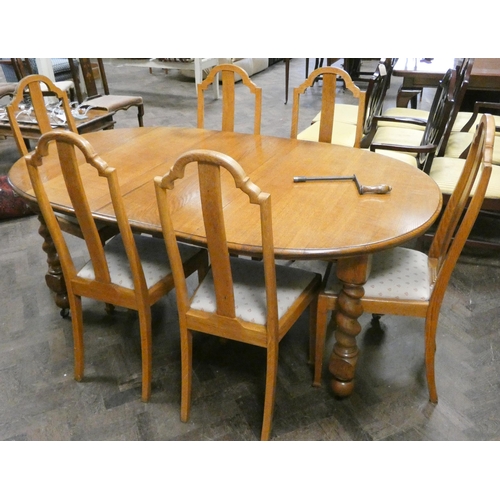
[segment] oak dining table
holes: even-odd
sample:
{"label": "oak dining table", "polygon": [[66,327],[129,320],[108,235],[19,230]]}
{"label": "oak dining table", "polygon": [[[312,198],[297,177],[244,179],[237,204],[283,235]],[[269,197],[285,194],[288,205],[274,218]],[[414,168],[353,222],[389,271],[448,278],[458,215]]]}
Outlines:
{"label": "oak dining table", "polygon": [[[254,183],[271,195],[276,259],[337,261],[336,272],[343,285],[336,316],[335,344],[329,362],[332,391],[339,396],[347,396],[353,392],[356,366],[359,354],[356,337],[362,328],[358,320],[363,311],[360,300],[364,293],[363,286],[369,274],[372,255],[377,252],[409,242],[425,232],[439,216],[442,203],[441,191],[433,180],[423,172],[395,159],[365,150],[328,144],[276,137],[192,128],[160,127],[140,127],[101,131],[84,135],[100,157],[117,170],[129,220],[134,230],[160,236],[161,228],[154,188],[153,177],[165,174],[182,153],[195,149],[215,150],[226,154],[238,161]],[[224,203],[227,214],[227,236],[230,253],[254,257],[261,254],[260,228],[247,225],[249,205],[224,191]],[[176,219],[182,221],[175,228],[178,241],[205,246],[203,225],[195,209],[199,207],[199,192],[192,168],[187,170],[185,179],[175,198]],[[72,214],[71,204],[65,191],[54,148],[52,144],[43,166],[45,185],[50,201],[57,212]],[[88,192],[90,206],[96,219],[113,224],[114,215],[106,185],[88,166],[82,165],[82,176]],[[9,180],[16,192],[37,207],[24,159],[19,159],[9,171]],[[62,276],[58,277],[57,256],[40,216],[44,250],[49,254],[49,273],[59,284],[53,287],[60,295],[64,293]],[[392,189],[386,194],[360,194],[352,178],[353,174],[361,184],[368,186],[389,185]],[[348,179],[307,182],[294,182],[295,176],[340,176]],[[223,174],[223,186],[231,186],[232,178]]]}

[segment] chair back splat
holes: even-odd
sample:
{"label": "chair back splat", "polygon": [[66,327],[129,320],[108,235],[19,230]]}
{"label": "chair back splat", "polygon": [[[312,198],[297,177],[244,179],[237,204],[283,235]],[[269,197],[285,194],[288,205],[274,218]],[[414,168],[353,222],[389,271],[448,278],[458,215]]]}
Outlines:
{"label": "chair back splat", "polygon": [[[266,385],[261,439],[268,440],[270,435],[276,388],[279,342],[304,311],[310,306],[310,334],[314,335],[317,292],[322,278],[318,274],[275,264],[272,226],[271,195],[263,192],[254,184],[235,160],[224,154],[206,150],[194,150],[180,156],[168,173],[155,179],[156,192],[163,231],[176,285],[181,341],[182,376],[181,407],[181,421],[188,421],[191,399],[193,330],[262,347],[267,351]],[[199,219],[204,232],[211,264],[208,272],[198,288],[190,296],[181,266],[175,234],[182,231],[182,220],[187,217]],[[262,242],[262,261],[245,258],[231,257],[228,242],[233,215],[244,211],[249,231],[256,231]],[[199,181],[200,195],[199,209],[196,214],[191,201],[187,207],[181,206],[175,198],[175,189],[179,182],[195,182]],[[187,172],[186,166],[191,163],[198,165]]]}
{"label": "chair back splat", "polygon": [[256,86],[250,78],[245,70],[233,64],[222,64],[212,68],[205,80],[198,85],[198,95],[197,124],[198,128],[204,128],[205,112],[205,92],[210,85],[218,85],[219,77],[222,83],[222,126],[220,130],[234,132],[235,126],[235,106],[236,96],[235,79],[237,75],[241,78],[241,83],[247,87],[254,96],[254,126],[253,133],[257,135],[260,134],[261,124],[262,102],[262,89]]}
{"label": "chair back splat", "polygon": [[[474,139],[460,177],[443,213],[428,254],[409,248],[398,247],[375,254],[373,258],[370,275],[364,286],[365,294],[360,300],[364,311],[374,314],[374,321],[378,321],[379,315],[390,314],[425,318],[425,356],[426,372],[430,401],[436,403],[437,397],[434,366],[436,345],[436,333],[441,305],[453,270],[481,208],[492,172],[492,154],[495,135],[495,124],[492,115],[484,115],[474,135]],[[317,325],[315,365],[315,383],[319,385],[323,358],[326,327],[327,311],[337,309],[337,299],[341,290],[341,284],[337,281],[334,267],[326,279],[323,288],[319,295]]]}
{"label": "chair back splat", "polygon": [[[55,245],[60,261],[65,281],[71,310],[74,344],[75,368],[75,380],[82,380],[84,372],[83,323],[81,298],[86,297],[137,311],[139,315],[142,359],[142,400],[149,400],[151,389],[152,362],[151,319],[151,306],[174,287],[174,283],[164,244],[161,239],[133,234],[121,195],[117,170],[104,162],[95,152],[86,139],[70,131],[51,131],[42,136],[34,152],[26,156],[27,166],[37,201]],[[56,144],[62,179],[51,183],[50,189],[66,190],[84,238],[91,260],[78,269],[62,232],[46,191],[43,160],[48,155],[49,147],[52,143]],[[103,178],[103,194],[107,191],[114,210],[120,234],[108,241],[104,247],[85,192],[85,179],[96,174]],[[192,247],[182,246],[180,250],[182,265],[188,275],[207,266],[206,252]]]}

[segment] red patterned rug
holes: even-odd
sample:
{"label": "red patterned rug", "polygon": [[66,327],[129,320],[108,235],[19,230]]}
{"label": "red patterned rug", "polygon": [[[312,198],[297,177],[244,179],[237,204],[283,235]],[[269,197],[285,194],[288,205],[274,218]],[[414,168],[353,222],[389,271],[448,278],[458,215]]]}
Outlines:
{"label": "red patterned rug", "polygon": [[24,200],[15,193],[8,182],[6,174],[5,176],[0,176],[0,220],[28,216],[34,213],[24,201]]}

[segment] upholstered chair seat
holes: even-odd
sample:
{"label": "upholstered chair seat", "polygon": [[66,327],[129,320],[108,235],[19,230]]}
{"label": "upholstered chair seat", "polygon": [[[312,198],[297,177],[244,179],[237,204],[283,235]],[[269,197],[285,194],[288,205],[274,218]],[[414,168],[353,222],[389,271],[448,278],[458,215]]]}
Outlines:
{"label": "upholstered chair seat", "polygon": [[[261,262],[240,258],[231,258],[231,269],[233,280],[235,307],[235,314],[238,319],[262,325],[266,325],[267,315],[267,306],[264,273],[264,269]],[[278,308],[278,319],[281,319],[312,281],[316,278],[316,274],[302,269],[276,265],[276,273]],[[191,308],[210,313],[216,313],[215,289],[213,281],[212,268],[210,268],[205,278],[191,299]]]}
{"label": "upholstered chair seat", "polygon": [[[398,247],[374,254],[370,275],[364,286],[365,294],[364,299],[375,298],[400,299],[421,301],[430,299],[432,282],[428,267],[428,258],[426,254],[409,248]],[[335,269],[332,269],[325,286],[325,293],[338,295],[342,286],[337,278]]]}
{"label": "upholstered chair seat", "polygon": [[[411,128],[392,126],[386,126],[382,127],[378,127],[371,143],[401,145],[413,147],[420,145],[423,137],[423,129],[419,130]],[[412,155],[416,155],[416,153],[406,153]],[[382,121],[377,123],[382,123]]]}
{"label": "upholstered chair seat", "polygon": [[[154,238],[150,236],[133,234],[133,236],[141,262],[147,287],[150,288],[172,273],[164,242],[162,238]],[[133,290],[134,286],[133,278],[128,259],[121,235],[117,235],[107,242],[104,248],[105,255],[109,270],[111,283]],[[201,249],[189,245],[179,244],[180,253],[183,262],[186,262],[197,254]],[[90,260],[81,269],[78,273],[79,277],[91,280],[95,279],[94,269]]]}
{"label": "upholstered chair seat", "polygon": [[127,110],[131,106],[143,106],[143,98],[140,96],[132,96],[110,95],[103,95],[98,97],[88,99],[84,103],[92,107],[97,108],[103,109],[109,111]]}
{"label": "upholstered chair seat", "polygon": [[[357,125],[358,109],[358,105],[354,104],[340,103],[335,104],[334,122],[339,122]],[[319,112],[313,119],[311,123],[319,122],[321,118],[321,112]]]}
{"label": "upholstered chair seat", "polygon": [[[447,195],[451,195],[457,183],[463,169],[465,163],[464,159],[444,157],[438,157],[433,160],[431,171],[429,175],[433,178],[440,188],[442,193]],[[485,195],[485,199],[500,199],[500,166],[493,165],[491,175]],[[471,192],[474,193],[475,184]]]}
{"label": "upholstered chair seat", "polygon": [[[471,132],[455,132],[450,134],[444,155],[444,156],[454,158],[460,158],[468,148],[472,141],[474,134],[475,128],[471,128]],[[495,165],[500,165],[500,141],[497,141],[493,149],[492,163]]]}
{"label": "upholstered chair seat", "polygon": [[[356,136],[357,125],[355,124],[345,123],[334,120],[331,142],[333,144],[351,147],[354,147]],[[320,121],[317,121],[305,129],[297,135],[297,139],[317,142],[319,141]]]}

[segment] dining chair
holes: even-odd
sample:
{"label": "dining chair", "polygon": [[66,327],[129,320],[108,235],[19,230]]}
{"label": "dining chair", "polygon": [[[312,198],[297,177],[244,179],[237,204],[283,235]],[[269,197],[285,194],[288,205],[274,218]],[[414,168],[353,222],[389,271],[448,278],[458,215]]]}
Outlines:
{"label": "dining chair", "polygon": [[[90,58],[80,58],[79,61],[87,95],[81,104],[90,106],[94,108],[115,112],[122,110],[127,110],[132,107],[136,107],[139,127],[143,126],[144,107],[143,98],[137,95],[126,95],[110,94],[110,92],[104,65],[102,58],[97,58],[97,63],[93,64]],[[79,82],[79,73],[77,67],[72,59],[68,59],[75,81]],[[104,92],[103,96],[98,89],[96,79],[100,79]]]}
{"label": "dining chair", "polygon": [[[359,148],[363,134],[366,92],[357,87],[347,72],[339,68],[333,67],[320,67],[312,72],[302,84],[294,89],[292,115],[291,138],[319,142],[325,142]],[[318,77],[322,77],[321,114],[320,120],[308,127],[302,132],[298,134],[299,124],[300,97],[308,88],[312,87]],[[337,92],[337,82],[340,78],[345,84],[345,88],[351,92],[353,97],[358,100],[357,118],[355,124],[338,122],[335,119],[335,112]]]}
{"label": "dining chair", "polygon": [[212,68],[206,78],[198,85],[197,106],[197,124],[198,128],[204,128],[205,118],[205,92],[210,85],[218,85],[219,78],[222,84],[222,131],[229,131],[233,132],[235,127],[235,99],[236,101],[235,78],[237,74],[241,79],[241,83],[247,87],[254,96],[254,124],[253,133],[259,136],[261,127],[262,99],[262,89],[256,86],[250,78],[245,70],[233,64],[221,64]]}
{"label": "dining chair", "polygon": [[[491,157],[494,138],[494,123],[491,116],[486,116],[481,122],[476,131],[473,143],[458,182],[444,210],[428,254],[409,248],[398,247],[374,254],[368,279],[364,286],[364,294],[359,300],[364,312],[375,314],[375,321],[379,315],[390,314],[425,318],[425,361],[427,381],[431,403],[437,402],[434,365],[436,345],[436,333],[441,305],[451,275],[483,202],[492,170]],[[335,266],[331,263],[331,267],[320,292],[318,300],[314,384],[320,386],[328,312],[342,308],[341,293],[342,286],[336,277]]]}
{"label": "dining chair", "polygon": [[[386,94],[389,87],[393,68],[396,59],[392,58],[386,58],[380,60],[375,70],[371,76],[367,81],[363,129],[363,137],[360,143],[360,148],[365,148],[369,146],[374,117],[382,114]],[[358,113],[358,105],[347,103],[335,103],[334,121],[353,125],[357,125]],[[313,119],[310,127],[298,135],[303,138],[309,128],[314,134],[316,126],[314,124],[320,120],[321,116],[320,111]],[[354,127],[352,132],[355,133]]]}
{"label": "dining chair", "polygon": [[[152,362],[151,306],[175,287],[172,272],[162,239],[134,233],[130,225],[120,190],[117,168],[108,164],[98,156],[88,141],[83,137],[68,131],[53,131],[42,135],[35,151],[25,157],[36,198],[59,255],[70,304],[74,345],[74,378],[80,382],[84,375],[84,344],[82,306],[82,296],[138,312],[142,363],[142,401],[148,401],[151,393]],[[63,180],[57,189],[66,189],[84,237],[90,260],[81,267],[77,265],[78,256],[74,259],[64,237],[48,195],[44,180],[43,159],[48,153],[50,144],[56,144]],[[97,175],[102,178],[103,193],[108,193],[120,233],[103,245],[86,195],[85,178]],[[179,245],[179,264],[188,276],[198,270],[202,276],[208,267],[206,251],[191,246]]]}
{"label": "dining chair", "polygon": [[[450,69],[443,78],[438,86],[430,109],[428,118],[425,122],[416,119],[384,116],[374,116],[374,132],[370,144],[371,151],[396,157],[423,170],[428,173],[431,163],[438,152],[446,147],[446,142],[449,137],[449,130],[453,125],[453,108],[455,104],[454,97],[456,78],[456,70]],[[419,127],[413,128],[407,126],[401,127],[402,122],[406,125],[424,125],[423,130]]]}
{"label": "dining chair", "polygon": [[[20,122],[27,121],[36,124],[41,135],[53,130],[53,126],[62,127],[74,133],[79,133],[79,128],[73,115],[66,91],[62,90],[47,77],[39,74],[33,74],[25,77],[18,83],[16,93],[6,109],[11,129],[21,157],[27,155],[30,148],[29,139],[25,139],[21,130]],[[73,215],[57,214],[59,223],[64,232],[80,238],[84,237],[78,221]],[[118,233],[116,225],[111,225],[104,222],[98,222],[97,226],[102,243]],[[59,103],[51,105],[53,110],[57,109],[61,113],[56,116],[51,116],[52,112],[47,109],[46,98],[54,98]],[[64,318],[68,313],[67,307],[62,306],[61,314]],[[49,260],[54,260],[56,256],[49,256]]]}
{"label": "dining chair", "polygon": [[[278,366],[279,342],[308,307],[311,336],[315,331],[316,301],[321,277],[314,273],[275,264],[272,225],[271,196],[263,192],[253,183],[239,164],[226,154],[207,150],[194,150],[181,155],[165,175],[154,179],[163,233],[175,281],[180,328],[182,365],[181,420],[185,423],[189,417],[191,402],[193,342],[193,331],[200,332],[265,348],[267,352],[265,396],[261,440],[269,440],[274,407]],[[189,217],[200,216],[200,223],[206,237],[210,263],[209,271],[193,294],[189,294],[175,237],[176,223],[181,225],[183,215],[177,203],[171,203],[172,192],[183,177],[193,183],[193,175],[186,174],[186,165],[196,163],[200,195],[200,208],[197,216],[190,210]],[[243,207],[246,215],[243,224],[260,232],[262,240],[262,261],[230,257],[228,248],[229,222]],[[221,178],[230,174],[236,185],[223,190]],[[238,199],[234,209],[226,202]]]}

